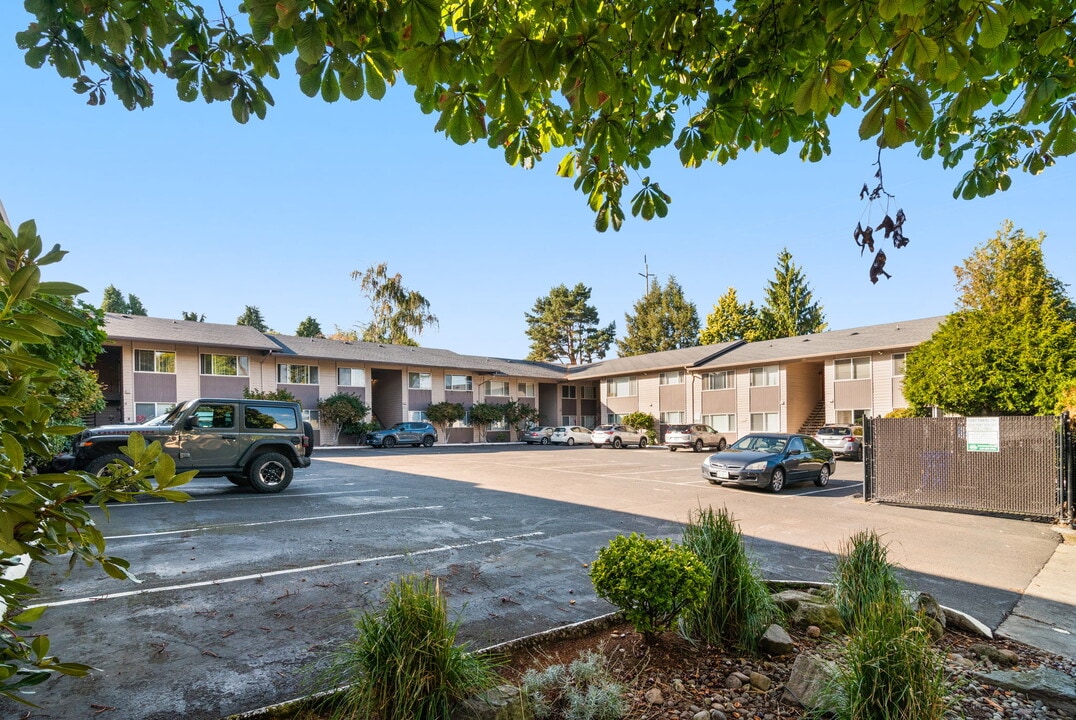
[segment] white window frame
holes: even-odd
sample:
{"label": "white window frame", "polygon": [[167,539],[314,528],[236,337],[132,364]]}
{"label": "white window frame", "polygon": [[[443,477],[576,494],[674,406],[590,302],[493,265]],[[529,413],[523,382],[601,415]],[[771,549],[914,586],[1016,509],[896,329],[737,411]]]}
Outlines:
{"label": "white window frame", "polygon": [[[200,353],[199,368],[200,375],[207,376],[232,377],[249,377],[249,356],[218,353]],[[214,372],[216,364],[213,358],[227,358],[235,358],[236,373],[220,373]],[[205,372],[206,368],[206,358],[209,358],[209,368],[211,372]]]}
{"label": "white window frame", "polygon": [[906,370],[907,353],[894,353],[892,356],[892,371],[893,377],[904,377]]}
{"label": "white window frame", "polygon": [[840,409],[835,411],[835,420],[837,424],[858,425],[862,425],[864,418],[870,416],[871,411],[868,409]]}
{"label": "white window frame", "polygon": [[[310,423],[313,429],[320,429],[320,412],[316,409],[304,409],[300,411],[303,420]],[[313,437],[309,440],[313,443]]]}
{"label": "white window frame", "polygon": [[[278,384],[296,385],[319,385],[319,366],[314,365],[277,363],[277,380]],[[299,380],[293,379],[299,375],[293,375],[293,371],[297,372],[301,370],[306,370],[302,375],[305,380]]]}
{"label": "white window frame", "polygon": [[420,411],[410,410],[408,413],[408,422],[429,422],[428,418],[425,411]]}
{"label": "white window frame", "polygon": [[517,391],[518,397],[524,398],[532,398],[536,397],[536,383],[520,382],[517,385]]}
{"label": "white window frame", "polygon": [[775,412],[765,412],[761,413],[750,413],[750,430],[753,432],[780,432],[780,422],[779,413]]}
{"label": "white window frame", "polygon": [[626,376],[617,378],[610,378],[606,382],[607,397],[630,397],[638,395],[638,385],[636,376]]}
{"label": "white window frame", "polygon": [[620,424],[624,415],[619,413],[613,413],[609,412],[611,413],[607,413],[607,419],[606,424]]}
{"label": "white window frame", "polygon": [[[872,375],[871,360],[870,356],[858,356],[860,357],[844,358],[834,360],[834,381],[842,381],[870,379]],[[847,374],[847,377],[841,377],[842,374]],[[842,371],[843,367],[848,369]]]}
{"label": "white window frame", "polygon": [[[140,423],[171,411],[176,406],[176,402],[135,401],[134,405],[135,411],[135,421]],[[148,409],[144,406],[154,406],[150,415],[145,412],[139,412],[139,406],[143,406],[143,410]]]}
{"label": "white window frame", "polygon": [[[365,370],[361,368],[347,367],[337,367],[337,385],[341,387],[366,387]],[[346,382],[344,379],[344,372],[347,376]],[[357,376],[359,382],[355,382]]]}
{"label": "white window frame", "polygon": [[457,392],[471,392],[473,389],[473,380],[471,375],[455,374],[446,373],[444,377],[444,387],[446,391]]}
{"label": "white window frame", "polygon": [[679,385],[684,383],[685,379],[685,374],[684,370],[677,370],[675,371],[666,371],[659,373],[659,385]]}
{"label": "white window frame", "polygon": [[486,397],[510,397],[510,382],[506,380],[503,381],[499,380],[495,381],[491,380],[484,383],[484,393]]}
{"label": "white window frame", "polygon": [[[145,349],[134,349],[134,372],[162,374],[176,374],[176,355],[175,351],[165,351]],[[139,369],[139,355],[153,353],[152,363],[154,370]],[[161,369],[162,362],[169,355],[171,359],[171,370]]]}
{"label": "white window frame", "polygon": [[575,425],[574,420],[574,416],[562,415],[562,421],[561,425],[568,427]]}
{"label": "white window frame", "polygon": [[710,391],[714,390],[735,389],[735,373],[730,370],[708,372],[705,377],[705,390]]}
{"label": "white window frame", "polygon": [[432,373],[426,372],[408,372],[408,389],[413,390],[432,390]]}
{"label": "white window frame", "polygon": [[766,365],[749,369],[750,387],[774,387],[779,385],[779,380],[780,374],[779,369],[779,365]]}
{"label": "white window frame", "polygon": [[669,411],[659,413],[659,423],[667,425],[686,424],[685,415],[684,411]]}
{"label": "white window frame", "polygon": [[714,414],[702,416],[702,422],[715,429],[717,432],[728,433],[736,432],[736,418],[735,414],[729,413],[724,414]]}

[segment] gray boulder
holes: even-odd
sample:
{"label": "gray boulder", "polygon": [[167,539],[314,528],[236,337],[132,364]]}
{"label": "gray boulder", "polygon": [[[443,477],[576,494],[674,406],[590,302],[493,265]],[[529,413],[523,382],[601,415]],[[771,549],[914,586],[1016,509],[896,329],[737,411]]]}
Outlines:
{"label": "gray boulder", "polygon": [[818,602],[818,597],[802,590],[788,589],[771,595],[776,605],[782,610],[789,612],[796,609],[800,602]]}
{"label": "gray boulder", "polygon": [[771,624],[759,640],[759,650],[764,653],[771,656],[777,656],[788,655],[794,652],[794,645],[791,638],[785,629],[780,626],[775,624]]}
{"label": "gray boulder", "polygon": [[835,606],[830,604],[825,604],[814,602],[801,601],[790,615],[791,622],[798,626],[817,626],[824,632],[843,632],[843,623]]}
{"label": "gray boulder", "polygon": [[805,653],[800,653],[791,667],[789,679],[784,687],[783,700],[787,702],[795,702],[810,710],[818,710],[829,711],[833,709],[832,699],[827,697],[826,689],[837,672],[836,663]]}
{"label": "gray boulder", "polygon": [[985,683],[1001,688],[1023,693],[1033,700],[1039,700],[1044,704],[1057,710],[1068,717],[1076,717],[1076,678],[1058,670],[1044,666],[1025,671],[996,671],[988,673],[979,673],[975,676]]}
{"label": "gray boulder", "polygon": [[463,701],[452,713],[451,720],[533,720],[533,714],[530,704],[519,688],[511,685],[502,685]]}

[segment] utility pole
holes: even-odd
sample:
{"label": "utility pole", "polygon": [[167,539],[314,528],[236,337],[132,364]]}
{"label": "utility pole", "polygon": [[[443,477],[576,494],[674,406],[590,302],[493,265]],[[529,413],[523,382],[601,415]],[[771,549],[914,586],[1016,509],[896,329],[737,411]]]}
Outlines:
{"label": "utility pole", "polygon": [[649,291],[649,279],[656,275],[649,273],[647,259],[646,255],[644,255],[644,273],[636,273],[644,278],[645,285],[644,290],[644,297]]}

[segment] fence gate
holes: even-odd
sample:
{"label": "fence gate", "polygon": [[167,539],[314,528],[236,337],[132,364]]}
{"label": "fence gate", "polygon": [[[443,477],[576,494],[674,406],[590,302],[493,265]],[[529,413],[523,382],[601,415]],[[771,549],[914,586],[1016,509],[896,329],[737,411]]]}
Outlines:
{"label": "fence gate", "polygon": [[[864,424],[864,496],[866,500],[916,506],[988,512],[1028,517],[1073,520],[1072,440],[1065,417],[997,417],[997,431],[984,444],[975,432],[984,418],[945,417],[941,418],[868,418]],[[969,419],[972,423],[973,437],[969,437]]]}

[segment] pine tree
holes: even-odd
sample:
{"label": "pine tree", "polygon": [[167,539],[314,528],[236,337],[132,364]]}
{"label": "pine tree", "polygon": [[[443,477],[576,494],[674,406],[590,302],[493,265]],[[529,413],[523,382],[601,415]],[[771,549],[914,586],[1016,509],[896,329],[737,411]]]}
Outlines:
{"label": "pine tree", "polygon": [[598,326],[599,320],[597,309],[589,303],[592,289],[579,282],[573,289],[562,284],[551,289],[549,295],[537,299],[530,313],[524,313],[528,327],[526,333],[531,341],[529,360],[561,362],[572,365],[604,358],[615,337],[615,322],[603,328]]}
{"label": "pine tree", "polygon": [[745,304],[739,302],[735,288],[729,287],[714,306],[712,312],[706,317],[706,325],[699,335],[700,342],[705,345],[741,340],[752,341],[756,339],[758,334],[758,312],[752,300]]}
{"label": "pine tree", "polygon": [[617,341],[618,352],[622,357],[696,346],[698,342],[699,322],[697,310],[694,304],[685,299],[682,288],[671,275],[665,286],[661,286],[656,279],[652,280],[647,294],[634,304],[634,314],[625,314],[627,334],[625,338]]}
{"label": "pine tree", "polygon": [[101,306],[102,311],[113,313],[127,313],[129,310],[129,305],[122,293],[113,285],[108,285],[104,291]]}
{"label": "pine tree", "polygon": [[323,338],[324,336],[321,326],[315,318],[308,316],[299,325],[295,333],[298,337],[319,338]]}
{"label": "pine tree", "polygon": [[255,306],[245,306],[244,313],[237,318],[236,325],[243,325],[253,327],[261,332],[268,332],[268,328],[261,313],[259,308]]}
{"label": "pine tree", "polygon": [[793,263],[791,254],[786,248],[779,253],[774,279],[767,283],[764,302],[759,312],[758,340],[764,340],[796,336],[821,332],[827,327],[821,305],[815,301],[803,271]]}

